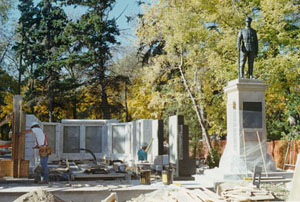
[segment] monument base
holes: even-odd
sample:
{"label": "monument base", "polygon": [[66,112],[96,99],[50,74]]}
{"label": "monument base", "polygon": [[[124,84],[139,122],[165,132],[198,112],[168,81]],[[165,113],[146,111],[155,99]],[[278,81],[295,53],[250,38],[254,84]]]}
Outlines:
{"label": "monument base", "polygon": [[254,79],[247,79],[241,78],[229,82],[224,90],[227,95],[227,141],[226,146],[220,161],[219,167],[224,176],[233,176],[231,175],[242,176],[251,173],[256,165],[261,167],[264,172],[272,171],[276,170],[275,164],[270,155],[267,154],[267,149],[266,142],[267,138],[266,129],[265,106],[265,90],[267,89],[267,85],[262,80]]}

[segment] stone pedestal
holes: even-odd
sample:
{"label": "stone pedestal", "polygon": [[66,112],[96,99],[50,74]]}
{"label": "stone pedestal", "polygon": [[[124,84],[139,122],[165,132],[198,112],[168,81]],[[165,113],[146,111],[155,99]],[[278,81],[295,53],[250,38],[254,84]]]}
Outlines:
{"label": "stone pedestal", "polygon": [[152,135],[153,141],[151,147],[152,145],[152,155],[154,158],[159,155],[163,155],[163,124],[163,120],[153,120],[152,123]]}
{"label": "stone pedestal", "polygon": [[169,117],[169,152],[170,164],[175,168],[174,179],[175,180],[194,180],[194,178],[190,175],[195,174],[196,169],[195,164],[195,160],[189,158],[189,135],[188,126],[184,125],[184,117],[180,115],[177,115]]}
{"label": "stone pedestal", "polygon": [[230,174],[242,174],[248,172],[252,172],[255,165],[258,165],[262,167],[264,171],[272,170],[274,168],[274,164],[266,152],[266,129],[265,106],[265,90],[267,89],[267,85],[262,80],[252,79],[235,79],[237,80],[230,81],[224,90],[227,95],[227,143],[220,161],[220,167],[223,172]]}

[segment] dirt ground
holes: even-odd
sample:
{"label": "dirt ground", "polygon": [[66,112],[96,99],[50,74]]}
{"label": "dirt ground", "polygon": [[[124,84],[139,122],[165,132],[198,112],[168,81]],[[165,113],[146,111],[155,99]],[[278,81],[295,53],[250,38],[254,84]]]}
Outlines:
{"label": "dirt ground", "polygon": [[14,202],[46,202],[44,201],[51,202],[65,202],[59,198],[58,197],[54,195],[50,192],[43,190],[36,190],[38,191],[33,191],[23,195],[16,199]]}

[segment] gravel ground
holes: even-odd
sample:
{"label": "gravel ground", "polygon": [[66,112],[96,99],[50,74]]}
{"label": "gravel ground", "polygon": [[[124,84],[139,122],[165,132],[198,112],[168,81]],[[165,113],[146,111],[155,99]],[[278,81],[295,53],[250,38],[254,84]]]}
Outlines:
{"label": "gravel ground", "polygon": [[262,183],[260,187],[261,188],[269,191],[273,193],[273,195],[277,198],[274,200],[279,201],[286,201],[288,199],[289,193],[289,186],[291,186],[287,183],[275,183],[277,184],[271,183]]}

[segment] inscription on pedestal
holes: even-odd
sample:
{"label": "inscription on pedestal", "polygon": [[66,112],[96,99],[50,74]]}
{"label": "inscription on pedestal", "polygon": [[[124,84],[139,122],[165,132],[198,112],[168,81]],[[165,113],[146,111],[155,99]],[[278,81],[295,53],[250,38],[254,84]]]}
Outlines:
{"label": "inscription on pedestal", "polygon": [[243,102],[243,128],[262,128],[262,103],[260,102]]}

